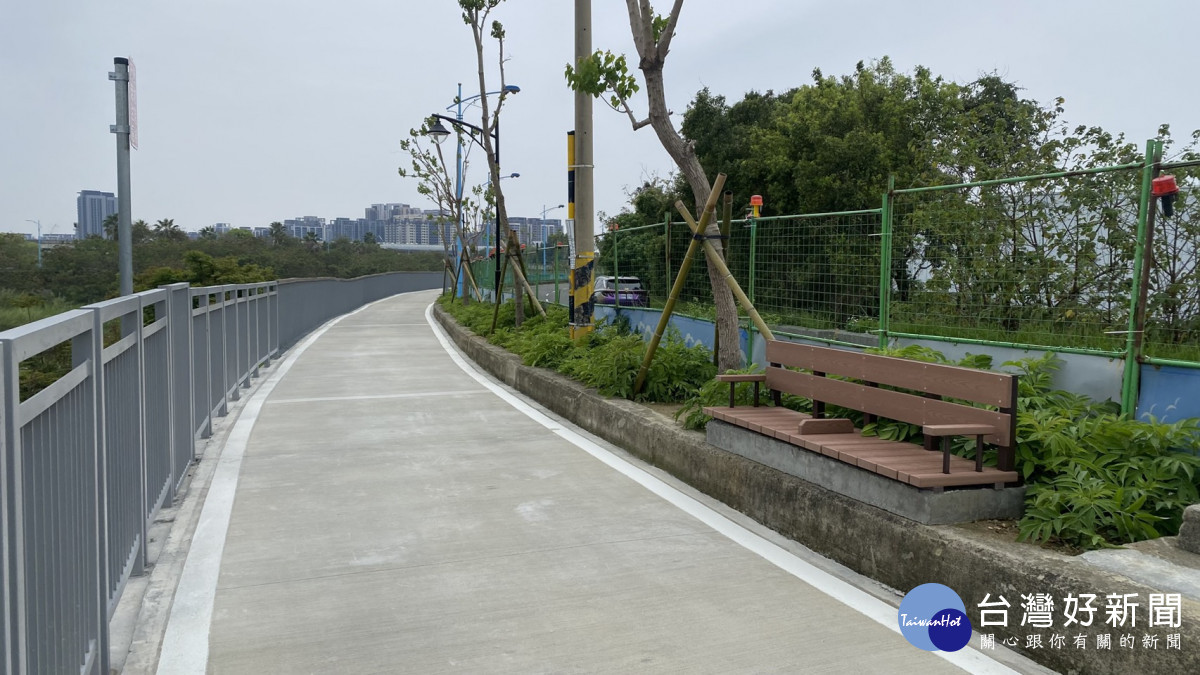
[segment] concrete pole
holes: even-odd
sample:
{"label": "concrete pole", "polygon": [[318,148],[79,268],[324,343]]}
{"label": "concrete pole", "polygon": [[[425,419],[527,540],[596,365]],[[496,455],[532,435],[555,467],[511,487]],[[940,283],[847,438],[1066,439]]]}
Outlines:
{"label": "concrete pole", "polygon": [[[574,226],[577,254],[594,253],[594,202],[593,159],[593,97],[585,92],[575,92],[575,162],[576,216]],[[576,0],[575,20],[576,28],[575,56],[577,62],[590,56],[592,52],[591,0]]]}
{"label": "concrete pole", "polygon": [[[574,161],[574,200],[575,204],[574,225],[575,259],[573,263],[571,292],[573,299],[570,331],[573,338],[590,331],[592,324],[592,309],[591,296],[594,286],[593,276],[595,251],[594,237],[593,120],[592,95],[577,90],[575,97]],[[575,0],[575,60],[577,64],[592,54],[591,0]]]}
{"label": "concrete pole", "polygon": [[114,58],[115,72],[109,73],[109,79],[115,81],[116,101],[116,124],[111,126],[109,130],[117,136],[117,165],[119,272],[119,295],[131,295],[133,291],[131,223],[130,170],[130,135],[129,78],[128,59],[119,57]]}

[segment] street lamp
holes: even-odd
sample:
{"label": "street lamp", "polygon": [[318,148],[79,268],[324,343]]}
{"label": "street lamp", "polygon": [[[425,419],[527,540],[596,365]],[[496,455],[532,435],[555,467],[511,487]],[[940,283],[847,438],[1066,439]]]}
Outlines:
{"label": "street lamp", "polygon": [[[462,170],[462,156],[463,152],[462,129],[464,127],[480,134],[484,133],[482,128],[463,121],[463,104],[477,100],[487,95],[500,94],[515,94],[520,92],[520,87],[513,85],[507,85],[500,90],[472,96],[465,99],[462,96],[462,84],[458,84],[458,95],[455,100],[446,110],[456,109],[455,119],[438,113],[431,116],[433,124],[426,133],[439,145],[449,136],[450,132],[441,122],[444,120],[452,125],[459,131],[457,148],[455,189],[456,193],[457,215],[456,230],[459,234],[458,238],[460,247],[465,247],[466,243],[461,237],[462,225],[462,210],[461,206],[463,189]],[[500,271],[498,246],[500,235],[500,227],[497,207],[496,218],[496,230],[497,254],[495,276],[495,290],[497,303],[500,295]],[[499,168],[500,154],[499,117],[490,135],[494,139],[496,163]],[[460,272],[457,282],[461,293],[464,281]],[[472,134],[468,137],[482,148],[482,143]]]}
{"label": "street lamp", "polygon": [[564,203],[556,206],[548,208],[543,207],[539,221],[539,226],[541,227],[543,236],[542,247],[542,262],[543,274],[545,271],[545,251],[548,241],[548,235],[545,221],[545,217],[547,213],[555,210],[565,208]]}
{"label": "street lamp", "polygon": [[40,270],[42,266],[42,230],[40,220],[34,220],[26,219],[26,222],[37,224],[37,228],[38,240],[37,238],[38,252],[37,266]]}

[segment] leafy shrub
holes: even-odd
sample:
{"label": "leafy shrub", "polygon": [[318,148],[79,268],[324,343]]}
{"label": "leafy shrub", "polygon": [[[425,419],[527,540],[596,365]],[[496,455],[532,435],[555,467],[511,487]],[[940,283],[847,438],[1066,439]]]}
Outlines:
{"label": "leafy shrub", "polygon": [[1087,549],[1177,534],[1184,507],[1200,500],[1200,456],[1200,420],[1184,420],[1170,424],[1124,418],[1112,403],[1097,404],[1080,395],[1050,389],[1051,376],[1060,364],[1050,355],[1008,364],[1021,370],[1018,422],[1017,469],[1027,482],[1026,509],[1020,524],[1020,539],[1032,541],[1056,540]]}
{"label": "leafy shrub", "polygon": [[644,391],[645,398],[651,401],[662,402],[674,402],[687,400],[707,384],[714,381],[717,369],[712,363],[710,352],[702,346],[688,347],[677,331],[673,328],[660,344],[648,371]]}
{"label": "leafy shrub", "polygon": [[[705,407],[727,405],[729,398],[729,384],[711,378],[699,387],[693,395],[686,399],[683,406],[675,414],[675,419],[680,421],[685,429],[694,430],[704,429],[706,425],[712,418],[702,412]],[[734,403],[739,406],[753,404],[753,383],[741,382],[734,385]],[[763,369],[752,366],[748,368],[726,371],[731,374],[746,374],[761,373]],[[766,399],[766,390],[761,388],[762,404]]]}

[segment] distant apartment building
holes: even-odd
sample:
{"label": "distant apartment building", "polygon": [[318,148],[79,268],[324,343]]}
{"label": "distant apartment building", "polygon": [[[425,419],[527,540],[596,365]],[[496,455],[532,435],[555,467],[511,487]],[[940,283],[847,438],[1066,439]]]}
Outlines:
{"label": "distant apartment building", "polygon": [[[444,242],[453,242],[455,235],[454,223],[441,211],[436,209],[424,210],[400,203],[378,203],[366,207],[362,218],[339,217],[328,220],[314,216],[306,216],[282,221],[288,236],[300,239],[311,233],[322,240],[335,241],[339,239],[363,242],[370,233],[377,242],[407,246],[442,246]],[[522,244],[536,245],[544,241],[552,234],[563,232],[562,220],[528,218],[514,216],[509,219],[510,225],[517,233]],[[490,245],[493,223],[484,225],[484,235],[479,241],[479,246]],[[254,228],[255,236],[267,236],[263,228]]]}
{"label": "distant apartment building", "polygon": [[562,232],[562,221],[557,219],[544,219],[510,216],[508,220],[510,228],[517,232],[519,242],[524,245],[539,245],[547,240],[550,235]]}
{"label": "distant apartment building", "polygon": [[117,200],[114,193],[89,190],[83,190],[78,193],[77,200],[77,215],[76,236],[81,239],[91,236],[105,236],[104,225],[104,220],[118,211]]}
{"label": "distant apartment building", "polygon": [[326,233],[326,219],[314,216],[305,216],[283,221],[284,227],[288,235],[302,240],[307,235],[311,233],[315,234],[320,239],[324,240]]}

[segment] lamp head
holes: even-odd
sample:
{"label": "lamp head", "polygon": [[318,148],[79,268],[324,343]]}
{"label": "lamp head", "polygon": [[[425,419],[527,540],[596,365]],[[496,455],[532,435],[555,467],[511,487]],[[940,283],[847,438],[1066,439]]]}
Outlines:
{"label": "lamp head", "polygon": [[513,85],[506,85],[503,89],[504,92],[514,94],[518,93],[521,91],[519,86]]}
{"label": "lamp head", "polygon": [[433,139],[436,143],[440,144],[451,134],[440,121],[442,120],[434,118],[434,124],[428,130],[426,134]]}

